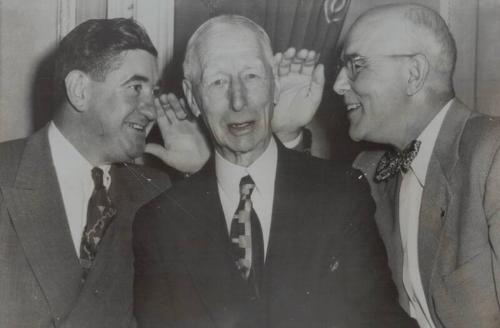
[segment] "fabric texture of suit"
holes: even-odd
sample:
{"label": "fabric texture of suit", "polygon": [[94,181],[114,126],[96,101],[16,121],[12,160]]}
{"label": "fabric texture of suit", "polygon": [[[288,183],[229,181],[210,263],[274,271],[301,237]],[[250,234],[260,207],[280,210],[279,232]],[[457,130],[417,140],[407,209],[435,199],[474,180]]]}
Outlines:
{"label": "fabric texture of suit", "polygon": [[237,271],[230,250],[230,243],[221,204],[212,160],[203,170],[178,184],[139,210],[134,224],[135,282],[135,314],[140,327],[217,327],[221,328],[236,327],[338,327],[413,327],[413,322],[398,305],[396,290],[390,278],[386,255],[373,218],[373,202],[370,197],[367,183],[359,172],[342,163],[326,162],[285,148],[279,143],[272,221],[264,271],[264,280],[260,299]]}
{"label": "fabric texture of suit", "polygon": [[[457,328],[481,327],[486,328],[500,327],[500,120],[470,111],[459,100],[454,100],[440,130],[430,161],[423,191],[419,219],[418,247],[420,274],[430,312],[436,327]],[[398,194],[400,179],[395,178],[383,183],[375,183],[373,179],[376,166],[383,152],[367,152],[359,155],[353,166],[366,173],[376,205],[376,221],[387,250],[394,281],[398,287],[401,305],[409,312],[409,301],[403,285],[403,258],[398,213]]]}
{"label": "fabric texture of suit", "polygon": [[61,194],[49,147],[46,127],[30,137],[0,144],[0,327],[10,328],[61,327],[127,327],[135,325],[132,316],[133,263],[131,241],[132,220],[138,207],[156,196],[168,187],[170,183],[167,176],[155,171],[143,169],[133,165],[113,165],[111,171],[112,183],[110,187],[110,194],[118,212],[99,245],[97,256],[86,281],[82,282],[82,269],[72,240]]}

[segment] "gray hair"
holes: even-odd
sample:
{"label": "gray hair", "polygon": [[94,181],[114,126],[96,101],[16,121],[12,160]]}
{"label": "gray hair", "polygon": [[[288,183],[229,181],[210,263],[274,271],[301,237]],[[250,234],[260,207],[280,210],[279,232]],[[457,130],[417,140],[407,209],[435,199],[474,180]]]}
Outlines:
{"label": "gray hair", "polygon": [[437,50],[433,51],[434,56],[431,59],[435,70],[440,73],[447,75],[451,78],[455,67],[457,52],[455,41],[444,19],[435,11],[426,7],[418,5],[408,5],[404,13],[404,17],[410,21],[415,26],[423,32],[431,36],[432,48]]}
{"label": "gray hair", "polygon": [[183,64],[184,78],[192,82],[194,82],[198,77],[200,60],[199,55],[199,48],[204,35],[211,31],[215,26],[222,25],[241,27],[253,32],[261,46],[264,55],[269,64],[273,64],[273,53],[271,47],[271,43],[268,35],[263,28],[251,20],[245,17],[237,15],[221,15],[210,19],[203,23],[193,34],[188,41],[186,51],[185,58]]}

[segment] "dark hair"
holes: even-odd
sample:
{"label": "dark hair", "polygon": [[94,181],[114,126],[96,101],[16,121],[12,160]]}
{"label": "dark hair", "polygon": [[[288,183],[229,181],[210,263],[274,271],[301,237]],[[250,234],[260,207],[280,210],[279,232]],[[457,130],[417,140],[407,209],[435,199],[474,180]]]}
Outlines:
{"label": "dark hair", "polygon": [[75,69],[80,70],[88,74],[94,79],[100,81],[104,80],[106,76],[112,69],[116,69],[120,61],[118,56],[122,51],[139,49],[144,50],[157,57],[157,51],[143,27],[132,19],[120,18],[113,19],[95,19],[89,20],[79,25],[70,32],[62,39],[58,48],[55,54],[55,68],[54,72],[55,94],[55,98],[57,102],[61,101],[65,95],[65,85],[64,81],[68,73]]}

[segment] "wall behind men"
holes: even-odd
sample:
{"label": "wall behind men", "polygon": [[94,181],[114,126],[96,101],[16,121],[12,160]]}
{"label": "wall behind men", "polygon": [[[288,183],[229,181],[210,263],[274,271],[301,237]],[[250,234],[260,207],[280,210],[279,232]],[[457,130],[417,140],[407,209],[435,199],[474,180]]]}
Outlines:
{"label": "wall behind men", "polygon": [[56,35],[56,19],[57,1],[53,0],[36,1],[30,0],[0,0],[0,141],[27,136],[33,130],[34,122],[34,110],[37,102],[44,101],[34,94],[34,78],[40,65],[55,45]]}
{"label": "wall behind men", "polygon": [[[49,98],[51,89],[51,81],[47,79],[50,65],[47,61],[56,44],[58,5],[64,4],[68,0],[0,0],[0,141],[27,136],[50,118]],[[497,105],[500,101],[500,43],[497,36],[500,31],[500,1],[495,0],[415,0],[439,11],[448,22],[457,40],[459,55],[455,83],[458,95],[470,106],[489,114],[500,115],[500,109]],[[330,133],[326,135],[325,142],[336,140],[337,148],[330,153],[351,156],[357,151],[357,145],[351,145],[346,133],[346,128],[341,108],[332,103],[331,111],[324,111],[320,120],[329,120],[331,124]],[[72,0],[77,2],[76,21],[80,22],[89,18],[105,18],[108,0]],[[360,13],[379,4],[400,2],[404,1],[370,0],[352,0],[344,25],[343,34]],[[251,17],[255,7],[270,0],[247,1],[244,8],[236,8],[235,11],[248,10]],[[189,2],[201,1],[203,0],[176,0],[176,6]],[[332,92],[329,85],[325,92],[331,96]],[[194,11],[192,16],[203,15]],[[219,0],[219,2],[232,2],[232,0]],[[193,5],[193,10],[200,7]]]}

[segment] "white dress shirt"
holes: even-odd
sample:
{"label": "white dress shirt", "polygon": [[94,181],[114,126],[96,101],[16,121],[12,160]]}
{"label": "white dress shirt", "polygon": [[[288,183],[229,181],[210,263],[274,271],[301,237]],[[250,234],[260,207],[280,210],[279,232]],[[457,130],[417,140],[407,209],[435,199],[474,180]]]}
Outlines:
{"label": "white dress shirt", "polygon": [[452,100],[450,100],[433,119],[422,132],[417,139],[421,142],[419,152],[412,162],[410,169],[403,176],[399,196],[399,218],[401,235],[403,250],[403,282],[410,301],[410,315],[417,320],[420,328],[434,328],[435,326],[431,318],[421,279],[418,261],[418,238],[419,216],[423,189],[425,185],[425,179],[428,167],[435,143],[442,125],[444,118],[450,107]]}
{"label": "white dress shirt", "polygon": [[[87,219],[87,209],[89,199],[94,189],[94,185],[91,174],[92,166],[63,135],[53,122],[51,122],[48,129],[48,137],[52,158],[58,181],[71,234],[77,255],[79,256],[80,252],[80,245],[83,232]],[[106,188],[110,188],[111,180],[109,173],[110,165],[104,165],[100,166],[104,173],[104,184]]]}
{"label": "white dress shirt", "polygon": [[239,184],[242,177],[250,175],[255,184],[255,188],[251,196],[253,207],[259,219],[262,228],[264,245],[264,254],[266,254],[270,231],[273,205],[275,180],[278,154],[277,145],[272,137],[267,148],[257,160],[248,167],[243,167],[234,164],[223,158],[217,151],[215,157],[215,165],[219,194],[228,230],[230,231],[232,220],[240,200]]}

